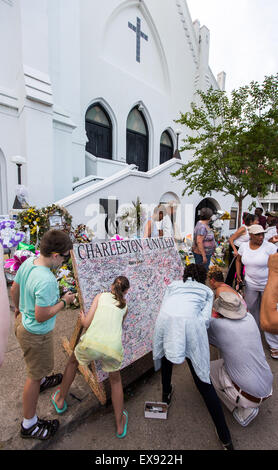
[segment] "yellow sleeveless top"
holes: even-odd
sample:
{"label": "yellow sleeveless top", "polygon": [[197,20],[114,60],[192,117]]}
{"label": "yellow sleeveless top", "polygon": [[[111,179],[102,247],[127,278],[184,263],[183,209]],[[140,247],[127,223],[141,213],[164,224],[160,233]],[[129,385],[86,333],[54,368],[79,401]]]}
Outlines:
{"label": "yellow sleeveless top", "polygon": [[123,359],[122,334],[122,326],[123,318],[127,310],[127,306],[121,309],[117,306],[118,302],[112,293],[102,293],[98,301],[98,305],[92,322],[83,336],[82,336],[78,345],[78,349],[83,351],[86,349],[88,353],[92,352],[92,357],[93,359],[96,352],[102,354],[107,358],[115,359],[121,363]]}

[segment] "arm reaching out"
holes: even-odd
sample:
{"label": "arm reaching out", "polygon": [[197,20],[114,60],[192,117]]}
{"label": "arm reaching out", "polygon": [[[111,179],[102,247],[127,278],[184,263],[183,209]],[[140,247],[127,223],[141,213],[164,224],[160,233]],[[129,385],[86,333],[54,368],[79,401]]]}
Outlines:
{"label": "arm reaching out", "polygon": [[96,309],[97,309],[99,299],[101,295],[101,293],[96,295],[88,312],[86,316],[83,311],[80,311],[80,316],[81,324],[86,328],[88,328],[90,325],[94,317]]}

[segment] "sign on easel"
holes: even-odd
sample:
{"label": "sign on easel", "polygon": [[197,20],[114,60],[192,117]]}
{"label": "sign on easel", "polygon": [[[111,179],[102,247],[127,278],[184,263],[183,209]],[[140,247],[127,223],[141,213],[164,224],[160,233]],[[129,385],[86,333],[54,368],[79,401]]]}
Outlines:
{"label": "sign on easel", "polygon": [[[117,276],[126,276],[130,283],[130,288],[126,297],[128,308],[128,314],[123,325],[123,333],[122,337],[124,353],[124,360],[122,364],[122,368],[126,367],[152,351],[152,343],[155,321],[158,314],[166,287],[172,280],[181,279],[183,272],[183,268],[179,254],[172,238],[148,238],[131,240],[103,241],[74,245],[72,252],[72,258],[81,306],[86,315],[95,296],[101,292],[109,291],[112,283]],[[107,373],[103,372],[98,361],[92,363],[92,372],[88,369],[81,371],[94,392],[101,402],[105,404],[105,394],[102,382],[108,377]],[[65,348],[70,353],[78,342],[82,331],[82,326],[78,320],[71,342],[64,341]]]}

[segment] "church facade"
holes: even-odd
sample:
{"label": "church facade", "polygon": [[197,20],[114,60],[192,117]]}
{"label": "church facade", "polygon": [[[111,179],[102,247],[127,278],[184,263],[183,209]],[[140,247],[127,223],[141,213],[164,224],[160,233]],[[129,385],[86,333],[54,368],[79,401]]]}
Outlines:
{"label": "church facade", "polygon": [[[185,0],[107,0],[103,2],[96,0],[0,0],[0,53],[2,66],[0,72],[0,214],[6,214],[13,205],[18,175],[14,156],[20,156],[24,163],[21,167],[21,183],[28,188],[28,203],[40,207],[54,202],[66,207],[72,215],[75,223],[87,223],[101,239],[107,235],[103,220],[117,214],[121,206],[135,201],[137,197],[148,207],[153,207],[160,202],[176,201],[180,208],[180,222],[182,232],[192,233],[196,215],[200,207],[208,205],[216,209],[228,210],[236,218],[237,205],[232,197],[214,193],[204,201],[199,195],[182,196],[183,184],[171,176],[190,155],[176,152],[186,130],[176,124],[180,112],[188,111],[198,89],[224,88],[225,74],[221,73],[215,78],[209,66],[210,31],[197,20],[193,22]],[[226,233],[235,228],[231,223],[225,222]]]}

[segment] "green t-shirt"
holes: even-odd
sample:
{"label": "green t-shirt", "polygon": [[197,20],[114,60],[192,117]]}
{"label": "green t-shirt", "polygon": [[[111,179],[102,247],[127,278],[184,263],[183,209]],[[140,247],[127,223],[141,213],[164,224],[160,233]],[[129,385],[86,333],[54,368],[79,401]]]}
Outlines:
{"label": "green t-shirt", "polygon": [[22,323],[25,329],[31,333],[36,334],[45,334],[54,329],[56,320],[56,316],[44,322],[37,322],[35,315],[35,305],[42,307],[47,307],[55,305],[58,301],[59,297],[59,291],[57,282],[55,277],[49,268],[42,266],[38,266],[34,265],[35,256],[26,260],[20,267],[15,278],[15,282],[19,284],[20,288],[20,296],[19,309],[22,314]]}

